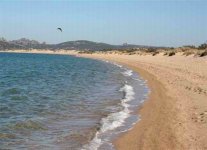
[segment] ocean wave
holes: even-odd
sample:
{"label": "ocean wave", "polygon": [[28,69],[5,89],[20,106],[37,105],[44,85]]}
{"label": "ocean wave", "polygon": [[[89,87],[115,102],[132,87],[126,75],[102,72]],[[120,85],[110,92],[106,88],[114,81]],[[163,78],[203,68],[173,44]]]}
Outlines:
{"label": "ocean wave", "polygon": [[[122,73],[123,75],[128,76],[132,76],[133,75],[133,71],[129,69],[127,69],[124,67],[126,70],[126,71]],[[108,61],[106,60],[104,60],[104,62],[113,64],[114,65],[120,68],[123,68],[123,66],[117,63]]]}
{"label": "ocean wave", "polygon": [[122,68],[122,65],[120,65],[116,63],[111,63],[114,65],[120,68]]}
{"label": "ocean wave", "polygon": [[121,101],[121,105],[123,108],[123,110],[121,111],[109,114],[106,118],[102,118],[101,122],[101,126],[99,132],[98,130],[95,136],[91,142],[83,147],[82,150],[97,150],[104,142],[101,137],[101,135],[107,132],[115,129],[123,125],[125,121],[130,115],[129,113],[130,113],[129,107],[130,105],[126,103],[134,99],[134,96],[135,94],[132,86],[126,84],[119,90],[123,92],[125,96],[124,97]]}
{"label": "ocean wave", "polygon": [[123,66],[114,62],[111,62],[107,60],[103,60],[104,62],[113,64],[114,65],[120,68],[124,67]]}
{"label": "ocean wave", "polygon": [[133,71],[131,70],[125,70],[127,71],[123,72],[123,75],[128,76],[132,76],[133,75]]}

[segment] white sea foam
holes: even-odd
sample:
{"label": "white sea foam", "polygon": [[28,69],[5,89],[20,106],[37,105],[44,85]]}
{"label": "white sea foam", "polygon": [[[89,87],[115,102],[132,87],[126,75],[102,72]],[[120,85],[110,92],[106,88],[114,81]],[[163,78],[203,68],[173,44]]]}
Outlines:
{"label": "white sea foam", "polygon": [[[122,111],[117,112],[109,114],[109,115],[101,120],[101,126],[99,132],[98,130],[95,136],[91,142],[83,147],[82,150],[96,150],[104,144],[110,145],[112,149],[113,145],[108,140],[110,139],[107,139],[103,138],[104,133],[105,135],[109,133],[110,135],[110,131],[112,131],[119,127],[123,126],[125,122],[126,119],[130,117],[130,112],[129,107],[131,106],[127,103],[133,100],[135,95],[134,90],[132,86],[128,85],[127,81],[126,81],[124,86],[120,89],[120,91],[124,92],[125,97],[121,100],[121,106],[123,107]],[[133,71],[129,69],[125,69],[125,70],[123,73],[123,75],[127,76],[131,76],[133,75]],[[142,81],[143,82],[139,84],[143,86],[144,86],[146,82],[145,81],[144,83],[142,78],[131,78],[138,81]],[[108,61],[106,61],[104,62],[110,63],[118,67],[123,68],[122,66],[116,63]],[[130,128],[122,131],[120,132],[125,132],[132,129],[132,126],[136,123],[134,122]],[[142,103],[144,102],[144,98],[141,102]],[[138,121],[141,119],[139,118],[137,121]]]}
{"label": "white sea foam", "polygon": [[110,63],[120,68],[124,67],[123,66],[114,62],[111,62],[107,60],[101,60],[107,63]]}
{"label": "white sea foam", "polygon": [[122,68],[122,65],[112,62],[112,64],[118,67]]}
{"label": "white sea foam", "polygon": [[137,78],[132,78],[132,79],[137,81],[141,81],[141,79]]}
{"label": "white sea foam", "polygon": [[104,141],[102,141],[101,136],[102,134],[115,129],[118,127],[122,126],[125,121],[129,116],[130,115],[129,104],[126,103],[134,99],[134,96],[135,94],[132,86],[126,84],[119,90],[125,93],[125,95],[124,99],[121,100],[121,104],[123,108],[123,110],[119,112],[112,113],[105,118],[104,117],[101,121],[101,127],[100,129],[96,134],[94,138],[89,144],[84,146],[82,150],[96,150],[102,145]]}
{"label": "white sea foam", "polygon": [[126,76],[132,76],[133,75],[133,71],[131,70],[126,70],[126,71],[122,73]]}

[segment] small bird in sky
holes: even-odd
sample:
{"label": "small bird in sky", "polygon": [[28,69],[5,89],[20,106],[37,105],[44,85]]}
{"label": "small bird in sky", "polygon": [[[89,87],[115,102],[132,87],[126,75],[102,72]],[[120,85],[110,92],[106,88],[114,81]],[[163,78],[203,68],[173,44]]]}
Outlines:
{"label": "small bird in sky", "polygon": [[59,29],[62,33],[62,28],[57,28],[58,31]]}

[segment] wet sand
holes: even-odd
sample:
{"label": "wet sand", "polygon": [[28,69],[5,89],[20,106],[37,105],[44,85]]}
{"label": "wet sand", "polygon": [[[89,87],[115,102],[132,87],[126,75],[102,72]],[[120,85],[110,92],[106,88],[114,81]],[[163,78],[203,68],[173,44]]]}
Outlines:
{"label": "wet sand", "polygon": [[[207,57],[199,58],[201,57],[183,56],[179,53],[174,56],[169,57],[162,54],[159,54],[155,56],[147,55],[143,56],[135,55],[101,54],[78,54],[74,51],[67,52],[65,51],[60,52],[56,52],[53,54],[68,54],[83,57],[113,61],[127,66],[137,72],[146,79],[151,92],[147,101],[139,109],[138,114],[141,114],[141,120],[129,131],[119,136],[113,143],[118,150],[141,150],[139,149],[148,150],[166,150],[164,149],[173,150],[203,150],[207,149],[207,74]],[[34,53],[44,53],[39,51]]]}

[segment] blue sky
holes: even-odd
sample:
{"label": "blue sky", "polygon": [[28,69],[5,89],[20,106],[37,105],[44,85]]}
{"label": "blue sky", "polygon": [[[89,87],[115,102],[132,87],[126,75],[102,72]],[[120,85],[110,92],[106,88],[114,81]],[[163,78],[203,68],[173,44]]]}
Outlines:
{"label": "blue sky", "polygon": [[[48,43],[57,43],[72,40],[89,40],[114,44],[130,43],[144,45],[167,46],[179,46],[191,44],[197,45],[207,41],[207,0],[133,0],[129,1],[119,0],[78,0],[74,1],[70,0],[35,0],[0,0],[0,37],[4,37],[9,40],[18,39],[24,37],[41,41],[41,42],[45,41]],[[62,27],[63,31],[62,33],[56,30],[57,27]]]}

